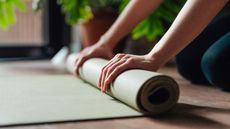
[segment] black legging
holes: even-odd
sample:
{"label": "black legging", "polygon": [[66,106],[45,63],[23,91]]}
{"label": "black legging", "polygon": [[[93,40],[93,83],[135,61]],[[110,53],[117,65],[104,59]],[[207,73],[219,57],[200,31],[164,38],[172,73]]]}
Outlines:
{"label": "black legging", "polygon": [[223,90],[230,91],[230,8],[228,4],[225,8],[208,26],[193,42],[176,56],[176,60],[178,71],[182,76],[189,80],[193,83],[200,84],[209,84],[218,86],[222,88]]}

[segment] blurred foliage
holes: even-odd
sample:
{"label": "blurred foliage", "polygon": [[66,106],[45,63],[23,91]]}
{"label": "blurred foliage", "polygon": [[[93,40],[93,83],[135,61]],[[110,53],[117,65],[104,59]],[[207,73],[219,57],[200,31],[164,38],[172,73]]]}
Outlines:
{"label": "blurred foliage", "polygon": [[4,30],[8,30],[9,26],[10,26],[16,23],[16,17],[15,10],[16,8],[20,10],[21,11],[25,12],[27,9],[25,2],[26,1],[20,0],[0,0],[0,29]]}
{"label": "blurred foliage", "polygon": [[66,21],[70,24],[72,25],[81,21],[85,22],[92,18],[93,16],[89,3],[89,0],[58,0],[58,4],[60,4],[62,8],[62,10],[66,15]]}
{"label": "blurred foliage", "polygon": [[93,18],[93,10],[111,10],[117,8],[118,3],[120,3],[120,0],[58,0],[58,4],[60,4],[64,13],[66,14],[66,21],[70,24],[72,25],[81,22],[86,22],[91,19]]}
{"label": "blurred foliage", "polygon": [[[160,37],[165,33],[168,28],[169,24],[170,26],[174,20],[181,9],[185,2],[185,0],[164,0],[162,4],[148,17],[136,26],[132,32],[132,38],[134,39],[138,39],[144,36],[150,41],[153,41]],[[126,6],[129,2],[129,0],[123,0],[120,7],[120,11],[122,11]]]}
{"label": "blurred foliage", "polygon": [[[150,41],[155,40],[163,35],[166,31],[169,25],[171,25],[175,18],[178,13],[184,4],[186,0],[164,0],[162,4],[148,17],[136,26],[132,32],[133,39],[137,39],[144,36]],[[111,10],[115,11],[120,12],[126,7],[130,0],[57,0],[57,2],[61,7],[63,12],[66,16],[66,22],[72,25],[82,22],[86,22],[93,18],[93,11],[107,10]],[[9,26],[15,24],[16,22],[15,9],[17,8],[21,11],[26,11],[25,1],[21,0],[0,0],[0,29],[7,30]],[[42,4],[41,4],[43,0],[33,0],[32,6],[35,10],[39,10]]]}
{"label": "blurred foliage", "polygon": [[[169,25],[171,25],[175,18],[178,13],[184,4],[186,0],[164,0],[160,7],[153,12],[149,17],[144,20],[139,24],[138,24],[132,32],[132,35],[133,39],[137,39],[144,36],[150,41],[151,41],[155,40],[163,35],[166,31]],[[62,7],[63,12],[66,14],[66,19],[68,23],[72,25],[76,24],[80,22],[86,22],[92,18],[93,18],[93,14],[92,11],[95,10],[107,10],[112,9],[117,11],[120,12],[126,7],[130,0],[58,0],[58,2]]]}

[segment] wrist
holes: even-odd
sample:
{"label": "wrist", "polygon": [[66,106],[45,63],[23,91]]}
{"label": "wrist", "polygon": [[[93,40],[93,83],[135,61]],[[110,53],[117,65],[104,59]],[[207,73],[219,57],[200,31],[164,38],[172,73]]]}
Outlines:
{"label": "wrist", "polygon": [[111,42],[103,37],[101,37],[97,43],[96,45],[100,47],[105,48],[108,50],[112,50],[111,51],[113,50],[113,45],[112,47]]}
{"label": "wrist", "polygon": [[154,52],[149,52],[147,55],[148,58],[153,62],[154,62],[154,65],[157,66],[159,67],[157,68],[159,68],[164,65],[167,61],[165,59],[161,54],[162,53]]}
{"label": "wrist", "polygon": [[98,44],[112,50],[115,48],[118,42],[116,38],[114,37],[109,36],[111,35],[105,34],[101,36],[98,42]]}

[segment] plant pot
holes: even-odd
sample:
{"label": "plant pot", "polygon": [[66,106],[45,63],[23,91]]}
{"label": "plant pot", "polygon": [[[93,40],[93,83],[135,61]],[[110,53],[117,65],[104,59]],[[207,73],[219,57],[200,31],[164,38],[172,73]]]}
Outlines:
{"label": "plant pot", "polygon": [[115,12],[109,11],[94,11],[94,18],[85,23],[81,24],[80,29],[82,37],[82,41],[83,45],[84,48],[92,45],[96,43],[100,38],[110,27],[114,22],[118,16],[119,15]]}

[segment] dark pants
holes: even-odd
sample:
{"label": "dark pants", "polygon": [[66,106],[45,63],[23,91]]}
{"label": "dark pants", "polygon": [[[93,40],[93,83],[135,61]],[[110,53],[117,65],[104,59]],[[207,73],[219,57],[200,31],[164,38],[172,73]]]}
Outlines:
{"label": "dark pants", "polygon": [[222,88],[223,90],[230,91],[230,14],[225,12],[230,10],[229,6],[228,8],[220,13],[197,38],[188,46],[176,56],[176,61],[179,73],[184,77],[192,82],[192,83],[214,85]]}

